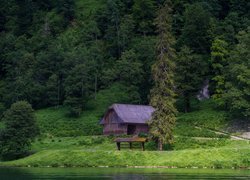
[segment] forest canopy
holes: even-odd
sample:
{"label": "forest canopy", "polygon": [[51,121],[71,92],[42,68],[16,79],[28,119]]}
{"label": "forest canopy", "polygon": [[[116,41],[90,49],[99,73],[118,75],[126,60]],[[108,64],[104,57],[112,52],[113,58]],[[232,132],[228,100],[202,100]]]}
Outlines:
{"label": "forest canopy", "polygon": [[[43,0],[0,0],[0,114],[17,101],[28,101],[35,109],[63,105],[68,106],[71,115],[78,116],[86,107],[89,100],[97,98],[96,94],[102,90],[117,89],[127,95],[126,102],[141,104],[148,104],[150,91],[153,85],[151,70],[156,58],[156,50],[157,34],[155,20],[159,7],[166,1],[162,0],[62,0],[55,1]],[[250,114],[250,24],[250,5],[249,1],[231,0],[209,0],[205,1],[191,0],[174,0],[173,4],[172,21],[172,33],[175,37],[176,65],[175,79],[177,99],[182,102],[179,111],[193,111],[190,102],[198,93],[206,81],[209,81],[209,88],[211,96],[217,103],[218,107],[230,111],[233,116],[249,118]],[[115,86],[123,88],[113,88]]]}

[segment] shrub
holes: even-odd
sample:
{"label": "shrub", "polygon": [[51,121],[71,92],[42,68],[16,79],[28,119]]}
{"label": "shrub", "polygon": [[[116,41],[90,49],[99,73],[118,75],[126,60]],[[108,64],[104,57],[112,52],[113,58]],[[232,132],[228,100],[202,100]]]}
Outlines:
{"label": "shrub", "polygon": [[11,108],[4,113],[3,121],[5,125],[5,129],[1,131],[0,138],[0,154],[2,158],[2,159],[7,160],[14,159],[22,157],[26,155],[31,145],[31,143],[38,134],[38,127],[36,124],[35,118],[33,112],[33,110],[30,104],[24,101],[20,101],[13,104],[12,104]]}

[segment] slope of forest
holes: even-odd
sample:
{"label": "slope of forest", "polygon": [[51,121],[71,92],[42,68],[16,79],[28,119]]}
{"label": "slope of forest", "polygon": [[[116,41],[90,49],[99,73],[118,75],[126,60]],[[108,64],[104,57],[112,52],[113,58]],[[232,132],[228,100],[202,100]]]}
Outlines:
{"label": "slope of forest", "polygon": [[[148,142],[146,146],[147,152],[127,151],[116,152],[112,137],[106,137],[98,136],[103,132],[99,122],[105,111],[112,103],[149,104],[151,90],[153,85],[151,69],[157,57],[156,46],[158,39],[155,18],[159,8],[166,0],[64,0],[52,1],[44,0],[36,1],[0,0],[0,117],[14,102],[24,100],[31,104],[34,109],[41,134],[32,145],[31,150],[37,153],[23,159],[9,162],[1,162],[0,165],[21,166],[132,166],[140,165],[145,166],[206,167],[249,167],[249,141],[231,141],[228,135],[218,134],[211,130],[224,131],[232,120],[240,120],[248,124],[250,112],[250,48],[250,5],[249,1],[231,0],[178,0],[172,1],[172,33],[175,38],[175,67],[176,106],[178,110],[177,121],[174,132],[175,142],[173,146],[165,145],[164,149],[173,149],[169,152],[156,152],[154,142]],[[210,100],[199,101],[195,98],[205,82],[209,82]],[[0,134],[5,127],[0,120]]]}
{"label": "slope of forest", "polygon": [[[112,1],[83,1],[63,0],[52,2],[46,0],[37,2],[31,0],[23,2],[13,1],[1,1],[0,16],[1,22],[0,33],[0,113],[9,108],[12,103],[18,100],[25,100],[32,104],[33,108],[39,109],[54,106],[63,105],[67,107],[71,116],[79,116],[85,109],[86,104],[96,98],[96,93],[102,90],[113,90],[115,85],[120,92],[128,96],[119,102],[127,103],[148,104],[149,92],[152,86],[151,73],[151,66],[155,60],[155,45],[157,38],[156,29],[154,25],[157,10],[164,0],[157,1],[151,0],[142,1],[136,0],[122,1],[118,0]],[[176,39],[176,83],[178,99],[183,100],[181,111],[192,111],[189,100],[194,97],[203,85],[205,80],[209,80],[211,94],[216,101],[219,108],[226,109],[233,116],[247,119],[249,115],[249,58],[249,10],[249,3],[245,1],[230,0],[216,1],[191,1],[179,0],[173,2],[173,33]]]}

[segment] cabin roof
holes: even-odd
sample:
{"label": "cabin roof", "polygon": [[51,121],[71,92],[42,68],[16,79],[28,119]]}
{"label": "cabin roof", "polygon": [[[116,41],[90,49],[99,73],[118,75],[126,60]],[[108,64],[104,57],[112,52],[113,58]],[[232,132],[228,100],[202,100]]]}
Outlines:
{"label": "cabin roof", "polygon": [[[109,110],[113,109],[115,111],[119,118],[119,122],[122,123],[130,123],[145,124],[149,119],[150,121],[153,111],[154,113],[154,109],[152,106],[142,105],[123,104],[113,104],[113,105],[109,107],[108,111],[105,113],[104,117],[106,116],[109,111]],[[103,124],[104,118],[103,118],[100,123],[101,124]]]}

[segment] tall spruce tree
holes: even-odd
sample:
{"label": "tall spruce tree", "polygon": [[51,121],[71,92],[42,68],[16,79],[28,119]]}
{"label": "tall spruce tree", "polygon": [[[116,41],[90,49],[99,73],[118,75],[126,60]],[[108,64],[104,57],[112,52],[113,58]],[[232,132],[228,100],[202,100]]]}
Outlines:
{"label": "tall spruce tree", "polygon": [[172,20],[170,15],[172,11],[171,6],[171,2],[167,1],[159,10],[155,22],[157,27],[158,37],[157,49],[158,55],[157,60],[152,68],[152,74],[154,82],[154,86],[151,91],[151,96],[150,103],[155,109],[151,120],[149,123],[150,129],[150,133],[157,139],[158,143],[158,149],[163,151],[163,143],[173,143],[173,130],[175,123],[176,117],[176,109],[174,106],[175,101],[174,82],[174,71],[175,65],[174,61],[175,55],[175,51],[173,47],[175,40],[171,32],[171,26]]}

